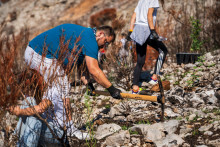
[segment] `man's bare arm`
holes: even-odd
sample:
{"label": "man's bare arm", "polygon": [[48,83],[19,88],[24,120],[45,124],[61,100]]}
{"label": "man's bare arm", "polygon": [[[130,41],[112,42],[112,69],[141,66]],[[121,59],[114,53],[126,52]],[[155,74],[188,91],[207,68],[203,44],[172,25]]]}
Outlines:
{"label": "man's bare arm", "polygon": [[9,110],[12,114],[19,116],[21,115],[30,116],[35,115],[37,113],[41,114],[42,113],[46,111],[52,104],[50,100],[45,99],[43,100],[37,105],[29,107],[29,108],[22,109],[21,110],[19,106],[14,107],[10,107]]}
{"label": "man's bare arm", "polygon": [[84,58],[86,59],[86,63],[88,70],[95,80],[95,81],[101,85],[106,88],[108,88],[112,85],[103,72],[99,67],[98,62],[97,60],[91,57],[87,56]]}
{"label": "man's bare arm", "polygon": [[131,18],[130,25],[130,30],[133,30],[134,28],[134,26],[136,18],[136,13],[134,12]]}
{"label": "man's bare arm", "polygon": [[148,23],[151,30],[155,29],[153,22],[153,16],[154,8],[149,8],[148,11]]}

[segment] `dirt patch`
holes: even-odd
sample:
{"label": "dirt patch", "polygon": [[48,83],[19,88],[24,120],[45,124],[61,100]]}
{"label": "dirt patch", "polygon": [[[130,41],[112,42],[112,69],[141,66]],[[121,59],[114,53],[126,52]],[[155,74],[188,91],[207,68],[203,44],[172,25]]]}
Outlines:
{"label": "dirt patch", "polygon": [[70,141],[69,139],[70,145],[70,146],[79,147],[87,147],[91,146],[92,147],[92,146],[99,147],[101,146],[101,142],[105,141],[103,140],[99,140],[101,141],[94,140],[96,139],[85,141],[87,140],[78,140],[77,138],[73,137],[72,137]]}
{"label": "dirt patch", "polygon": [[[192,121],[188,124],[194,126],[192,131],[191,134],[193,135],[189,135],[186,137],[184,139],[186,143],[190,144],[191,147],[192,145],[192,147],[196,145],[202,145],[207,142],[206,141],[207,139],[210,140],[215,140],[219,138],[220,138],[220,133],[219,135],[220,130],[218,128],[215,132],[213,126],[210,130],[209,128],[209,131],[213,132],[213,135],[209,136],[210,135],[204,135],[204,132],[200,132],[199,129],[202,126],[206,125],[210,122],[210,118],[204,118],[206,119],[202,119],[198,121]],[[214,147],[213,145],[205,144],[209,147]]]}
{"label": "dirt patch", "polygon": [[72,20],[76,20],[85,15],[96,5],[101,1],[99,0],[85,0],[78,5],[76,6],[78,7],[72,7],[65,11],[63,14],[67,14],[65,15],[64,16],[60,18],[60,21]]}

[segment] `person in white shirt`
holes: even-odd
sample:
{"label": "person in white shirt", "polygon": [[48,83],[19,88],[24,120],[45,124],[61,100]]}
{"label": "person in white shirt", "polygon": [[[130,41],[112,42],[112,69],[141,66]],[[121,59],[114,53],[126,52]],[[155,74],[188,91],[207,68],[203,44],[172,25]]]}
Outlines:
{"label": "person in white shirt", "polygon": [[159,4],[158,0],[139,0],[138,4],[136,7],[131,19],[129,32],[128,37],[129,39],[129,37],[136,42],[137,62],[136,66],[134,70],[134,76],[132,89],[132,93],[137,94],[139,91],[139,84],[140,76],[142,68],[145,63],[146,55],[146,50],[148,44],[159,52],[159,56],[158,56],[153,75],[150,82],[148,83],[155,84],[157,83],[157,75],[159,75],[159,72],[165,60],[166,56],[168,52],[166,47],[163,43],[163,42],[158,40],[159,36],[155,30],[156,23],[157,9],[159,8]]}
{"label": "person in white shirt", "polygon": [[[22,105],[12,106],[8,108],[9,112],[20,117],[15,130],[15,134],[19,137],[18,138],[17,146],[29,146],[36,147],[40,145],[44,146],[48,144],[56,146],[56,145],[61,146],[63,143],[68,144],[67,138],[62,136],[75,136],[79,139],[89,139],[89,134],[81,132],[76,128],[74,126],[69,108],[67,108],[69,104],[67,104],[69,99],[68,96],[70,87],[65,87],[67,81],[66,76],[57,77],[48,87],[48,83],[45,82],[43,76],[39,75],[41,74],[35,70],[30,69],[30,72],[29,70],[22,73],[21,81],[25,81],[21,88],[24,98]],[[67,134],[65,134],[65,128],[67,128]]]}

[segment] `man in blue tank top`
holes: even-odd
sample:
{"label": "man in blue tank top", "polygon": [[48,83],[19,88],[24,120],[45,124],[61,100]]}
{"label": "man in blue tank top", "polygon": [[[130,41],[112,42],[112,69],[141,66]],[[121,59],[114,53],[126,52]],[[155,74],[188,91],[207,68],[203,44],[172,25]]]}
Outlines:
{"label": "man in blue tank top", "polygon": [[[70,71],[74,64],[81,65],[84,59],[85,59],[87,67],[89,72],[98,83],[107,88],[114,98],[120,98],[120,91],[113,86],[108,80],[98,65],[98,49],[104,47],[111,43],[115,40],[115,34],[112,28],[108,26],[99,27],[95,30],[91,28],[88,28],[73,24],[63,24],[49,30],[37,36],[29,42],[29,46],[28,47],[33,49],[35,53],[41,56],[46,57],[46,59],[52,59],[55,63],[54,59],[61,62],[65,71],[68,68]],[[45,79],[46,81],[50,76],[49,74]],[[70,62],[72,63],[70,66]]]}
{"label": "man in blue tank top", "polygon": [[[31,69],[36,69],[44,78],[45,82],[53,82],[56,77],[64,76],[62,83],[62,87],[69,87],[70,85],[68,80],[67,75],[75,66],[80,66],[85,61],[86,66],[89,72],[97,82],[108,90],[112,97],[117,99],[121,99],[120,95],[121,91],[113,86],[99,67],[98,60],[98,50],[101,48],[106,48],[110,43],[114,42],[116,36],[113,29],[111,27],[107,26],[98,27],[97,29],[83,27],[83,26],[72,24],[62,24],[40,34],[31,40],[25,52],[25,61]],[[84,139],[83,134],[75,134],[75,136],[81,139]]]}

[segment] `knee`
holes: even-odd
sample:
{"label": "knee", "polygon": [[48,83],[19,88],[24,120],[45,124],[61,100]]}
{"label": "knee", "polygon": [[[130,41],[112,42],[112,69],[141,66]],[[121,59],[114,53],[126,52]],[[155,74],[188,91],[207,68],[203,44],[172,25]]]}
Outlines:
{"label": "knee", "polygon": [[165,56],[168,54],[168,51],[166,47],[164,46],[163,50],[161,51],[163,51]]}

